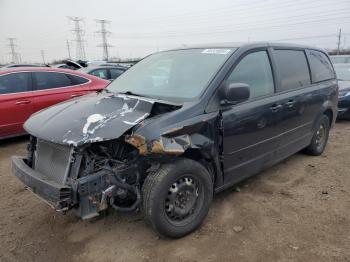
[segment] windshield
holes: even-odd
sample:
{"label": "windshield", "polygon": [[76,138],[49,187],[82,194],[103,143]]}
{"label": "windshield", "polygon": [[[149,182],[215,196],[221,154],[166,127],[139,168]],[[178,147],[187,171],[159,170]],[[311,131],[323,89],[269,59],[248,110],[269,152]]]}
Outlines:
{"label": "windshield", "polygon": [[343,80],[350,81],[350,66],[336,66],[335,64],[335,69],[337,77],[339,80]]}
{"label": "windshield", "polygon": [[108,86],[108,91],[126,93],[179,102],[192,100],[203,92],[211,80],[223,64],[237,48],[221,48],[219,49],[194,49],[178,50],[162,52],[151,55],[139,62],[128,70]]}

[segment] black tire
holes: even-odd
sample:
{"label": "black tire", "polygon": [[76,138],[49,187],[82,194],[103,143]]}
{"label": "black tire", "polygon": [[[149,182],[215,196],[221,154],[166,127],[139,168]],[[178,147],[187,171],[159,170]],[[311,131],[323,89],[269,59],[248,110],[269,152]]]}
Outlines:
{"label": "black tire", "polygon": [[[316,129],[310,144],[304,151],[308,154],[314,156],[318,156],[322,154],[326,146],[328,140],[330,127],[330,122],[329,118],[325,115],[323,115],[319,121]],[[321,133],[322,137],[319,137]]]}
{"label": "black tire", "polygon": [[[159,169],[147,176],[143,185],[142,192],[143,199],[142,208],[145,220],[160,234],[167,237],[178,238],[186,235],[192,232],[201,225],[208,212],[213,195],[213,183],[210,175],[206,168],[198,162],[188,159],[180,159],[170,163],[161,165]],[[181,211],[180,216],[177,211]]]}

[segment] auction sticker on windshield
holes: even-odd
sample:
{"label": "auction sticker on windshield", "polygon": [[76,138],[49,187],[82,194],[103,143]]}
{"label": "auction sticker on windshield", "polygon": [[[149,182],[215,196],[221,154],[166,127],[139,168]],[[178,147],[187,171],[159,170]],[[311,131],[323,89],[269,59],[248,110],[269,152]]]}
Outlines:
{"label": "auction sticker on windshield", "polygon": [[231,50],[232,49],[206,49],[202,51],[202,53],[211,54],[220,54],[224,55],[228,54]]}

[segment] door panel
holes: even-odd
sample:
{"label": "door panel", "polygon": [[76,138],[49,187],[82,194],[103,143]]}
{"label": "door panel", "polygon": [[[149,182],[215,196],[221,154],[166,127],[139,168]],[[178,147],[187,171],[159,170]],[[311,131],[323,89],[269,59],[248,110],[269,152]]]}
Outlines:
{"label": "door panel", "polygon": [[278,86],[277,91],[281,93],[280,97],[281,97],[284,107],[282,112],[284,124],[279,126],[279,130],[282,134],[287,133],[282,138],[291,140],[311,134],[313,124],[319,112],[322,105],[322,101],[318,87],[311,85],[311,80],[310,71],[305,51],[304,50],[282,49],[273,49],[273,55],[275,59],[277,73],[280,77],[280,82]]}
{"label": "door panel", "polygon": [[275,109],[277,105],[281,105],[278,97],[271,97],[262,99],[258,101],[250,102],[235,106],[228,110],[222,113],[224,126],[223,152],[224,156],[224,163],[225,183],[229,183],[234,181],[238,181],[244,177],[250,175],[250,169],[254,167],[254,163],[276,149],[280,132],[278,127],[282,118],[281,109]]}
{"label": "door panel", "polygon": [[0,94],[0,138],[10,136],[21,134],[25,132],[23,128],[23,124],[30,116],[33,112],[33,104],[31,88],[31,73],[24,73],[19,72],[0,76],[0,90],[2,90]]}

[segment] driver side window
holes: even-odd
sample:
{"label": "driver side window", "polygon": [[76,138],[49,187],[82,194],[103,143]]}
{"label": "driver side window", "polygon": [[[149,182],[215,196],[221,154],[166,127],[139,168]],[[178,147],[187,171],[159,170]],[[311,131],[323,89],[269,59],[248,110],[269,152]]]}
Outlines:
{"label": "driver side window", "polygon": [[265,96],[274,93],[274,84],[272,72],[270,62],[268,56],[267,51],[256,51],[258,52],[251,53],[245,56],[238,64],[234,69],[226,80],[228,84],[233,83],[244,83],[249,85],[250,93],[250,98],[248,99],[253,99],[259,97]]}

